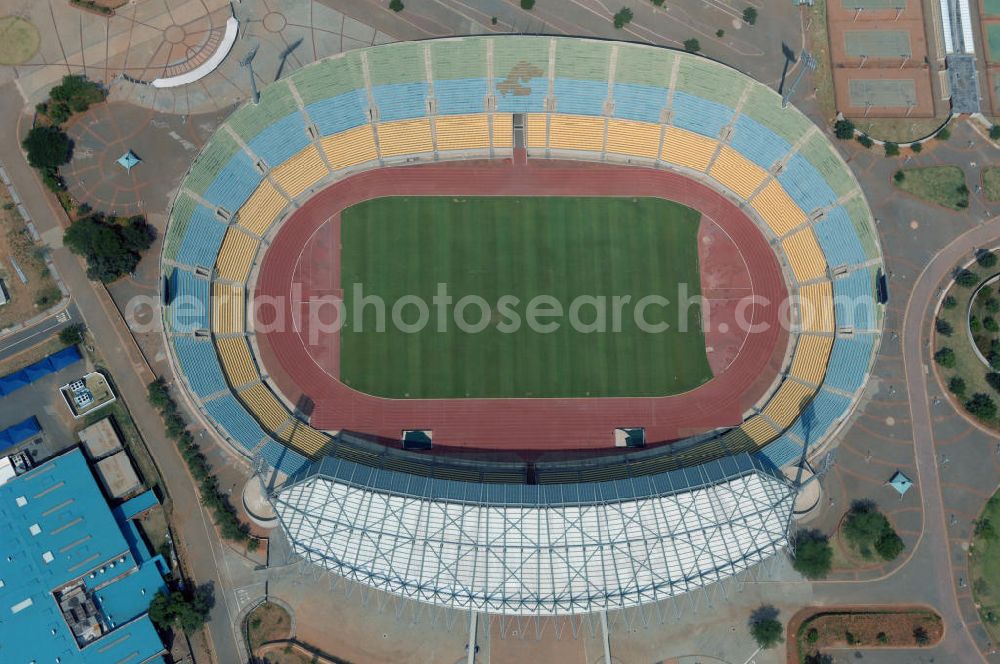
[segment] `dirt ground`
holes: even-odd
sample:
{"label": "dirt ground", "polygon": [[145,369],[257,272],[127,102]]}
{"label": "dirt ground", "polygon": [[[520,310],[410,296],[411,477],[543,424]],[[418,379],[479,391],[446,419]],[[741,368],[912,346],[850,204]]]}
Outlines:
{"label": "dirt ground", "polygon": [[[23,220],[14,207],[7,189],[0,185],[0,278],[9,300],[7,304],[0,306],[0,330],[24,321],[40,313],[60,300],[61,295],[46,266],[39,247],[30,236]],[[15,260],[28,280],[24,284],[11,263],[11,257]]]}
{"label": "dirt ground", "polygon": [[256,651],[262,644],[272,641],[289,639],[291,630],[291,618],[286,610],[274,603],[266,602],[249,613],[247,620],[251,650]]}

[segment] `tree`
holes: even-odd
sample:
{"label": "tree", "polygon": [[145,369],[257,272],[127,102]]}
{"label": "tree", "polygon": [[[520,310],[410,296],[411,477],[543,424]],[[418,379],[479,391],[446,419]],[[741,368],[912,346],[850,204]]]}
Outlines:
{"label": "tree", "polygon": [[874,145],[874,141],[866,134],[862,134],[856,139],[864,148],[869,149]]}
{"label": "tree", "polygon": [[74,113],[85,112],[90,105],[104,100],[105,95],[99,84],[88,80],[82,75],[65,75],[62,80],[61,84],[53,88],[50,92],[50,98],[55,101],[65,103]]}
{"label": "tree", "polygon": [[949,139],[951,135],[950,131],[947,127],[943,127],[936,135],[935,138],[939,140],[945,141]]}
{"label": "tree", "polygon": [[697,38],[691,38],[686,40],[685,40],[683,44],[686,51],[691,52],[695,52],[700,51],[700,44]]}
{"label": "tree", "polygon": [[613,21],[615,28],[620,29],[632,21],[633,17],[633,13],[631,9],[627,7],[623,7],[613,16]]}
{"label": "tree", "polygon": [[929,634],[923,626],[916,626],[913,631],[914,643],[920,646],[924,646],[928,644],[930,640]]}
{"label": "tree", "polygon": [[995,540],[997,535],[996,530],[991,520],[988,516],[984,516],[976,521],[974,525],[974,533],[985,540],[990,541]]}
{"label": "tree", "polygon": [[1000,331],[1000,326],[997,322],[993,317],[985,317],[983,320],[983,326],[987,331],[995,333]]}
{"label": "tree", "polygon": [[750,25],[754,25],[758,17],[758,10],[752,6],[748,6],[743,10],[742,17],[744,22]]}
{"label": "tree", "polygon": [[996,266],[998,261],[997,256],[993,251],[982,249],[976,252],[976,262],[982,267],[990,269]]}
{"label": "tree", "polygon": [[966,410],[976,418],[982,420],[992,420],[996,417],[997,409],[996,404],[988,394],[984,393],[975,393],[964,405]]}
{"label": "tree", "polygon": [[920,153],[922,150],[922,144],[918,142],[913,142],[910,146],[911,151],[915,153]]}
{"label": "tree", "polygon": [[725,30],[723,29],[718,29],[715,34],[717,38],[723,38],[725,34]]}
{"label": "tree", "polygon": [[783,630],[782,625],[778,618],[778,610],[772,606],[762,605],[752,613],[748,623],[750,634],[761,649],[768,649],[774,647],[783,640]]}
{"label": "tree", "polygon": [[203,586],[188,594],[177,591],[172,591],[166,594],[158,593],[151,603],[149,609],[149,615],[154,624],[163,629],[177,628],[188,634],[198,631],[205,623],[212,605],[212,596],[207,587]]}
{"label": "tree", "polygon": [[949,379],[948,389],[957,396],[962,397],[965,393],[967,388],[965,380],[958,376],[954,376]]}
{"label": "tree", "polygon": [[839,119],[834,124],[834,133],[837,139],[848,140],[854,137],[855,127],[854,123],[847,119]]}
{"label": "tree", "polygon": [[939,318],[935,321],[935,328],[938,333],[944,336],[951,336],[953,333],[953,327],[949,321]]}
{"label": "tree", "polygon": [[657,7],[662,7],[664,4],[665,0],[651,0],[652,4]]}
{"label": "tree", "polygon": [[404,8],[404,3],[400,0],[390,0],[389,7],[392,11],[397,12],[401,12]]}
{"label": "tree", "polygon": [[954,272],[954,277],[955,281],[958,285],[966,288],[970,288],[977,285],[979,282],[979,278],[973,271],[963,268],[957,268]]}
{"label": "tree", "polygon": [[942,302],[942,306],[946,309],[954,309],[957,305],[957,301],[955,297],[951,295],[947,295]]}
{"label": "tree", "polygon": [[905,546],[902,540],[894,530],[883,534],[875,543],[875,550],[883,560],[893,560],[902,552]]}
{"label": "tree", "polygon": [[885,156],[889,157],[898,156],[900,152],[898,144],[893,142],[885,141],[884,146]]}
{"label": "tree", "polygon": [[935,353],[934,358],[937,363],[943,367],[948,368],[954,367],[956,360],[953,349],[947,347],[943,347]]}
{"label": "tree", "polygon": [[793,537],[794,553],[793,568],[808,579],[816,579],[825,578],[831,569],[832,564],[833,550],[824,534],[816,530],[801,530]]}
{"label": "tree", "polygon": [[31,129],[22,144],[27,153],[28,162],[32,167],[42,170],[50,169],[54,170],[69,161],[71,153],[71,143],[69,137],[57,127],[51,126],[39,126]]}
{"label": "tree", "polygon": [[149,248],[155,236],[155,232],[142,217],[134,217],[125,224],[119,224],[108,221],[102,215],[96,214],[76,221],[65,231],[64,242],[72,252],[85,257],[88,264],[88,277],[107,283],[111,282],[133,271],[141,258],[141,252]]}
{"label": "tree", "polygon": [[869,501],[856,501],[849,512],[843,526],[844,535],[853,545],[857,547],[863,556],[867,558],[872,557],[873,551],[885,560],[891,560],[898,556],[904,548],[904,544],[898,536],[886,517]]}
{"label": "tree", "polygon": [[82,343],[84,340],[85,325],[79,323],[75,323],[67,326],[59,331],[59,340],[67,346],[76,345]]}
{"label": "tree", "polygon": [[523,10],[529,11],[533,8],[535,4],[535,0],[520,0],[520,5]]}
{"label": "tree", "polygon": [[989,135],[990,139],[995,140],[1000,140],[1000,125],[996,124],[992,124],[989,130]]}

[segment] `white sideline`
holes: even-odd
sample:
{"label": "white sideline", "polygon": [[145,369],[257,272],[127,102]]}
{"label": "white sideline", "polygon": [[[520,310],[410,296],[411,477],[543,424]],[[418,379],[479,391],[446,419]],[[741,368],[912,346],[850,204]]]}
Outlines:
{"label": "white sideline", "polygon": [[229,17],[226,22],[225,33],[218,49],[213,53],[209,59],[194,69],[177,76],[155,79],[150,83],[154,88],[168,88],[177,87],[198,81],[206,76],[217,68],[229,53],[235,43],[238,32],[238,20],[234,17]]}

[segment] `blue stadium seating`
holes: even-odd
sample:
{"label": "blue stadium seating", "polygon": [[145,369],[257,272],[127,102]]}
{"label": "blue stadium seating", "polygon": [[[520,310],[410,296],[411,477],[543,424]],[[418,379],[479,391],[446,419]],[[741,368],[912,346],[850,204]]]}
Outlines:
{"label": "blue stadium seating", "polygon": [[177,261],[182,264],[210,269],[215,265],[217,255],[227,229],[227,225],[219,220],[213,212],[200,205],[196,208],[186,229],[178,255]]}
{"label": "blue stadium seating", "polygon": [[214,205],[222,207],[234,214],[249,197],[260,183],[263,177],[257,170],[249,157],[244,151],[240,150],[234,154],[220,172],[204,194],[204,198]]}
{"label": "blue stadium seating", "polygon": [[667,90],[663,88],[633,84],[621,84],[617,83],[613,85],[614,105],[614,117],[646,122],[659,123],[662,109],[666,104],[667,96]]}
{"label": "blue stadium seating", "polygon": [[779,468],[788,464],[796,462],[801,459],[802,451],[802,445],[786,434],[768,444],[754,456],[761,458],[766,459]]}
{"label": "blue stadium seating", "polygon": [[296,452],[272,440],[268,440],[261,449],[260,453],[263,459],[273,468],[286,474],[290,475],[300,470],[310,463],[308,459]]}
{"label": "blue stadium seating", "polygon": [[368,122],[368,101],[365,89],[356,90],[310,104],[305,109],[321,136],[326,136],[341,132],[361,125]]}
{"label": "blue stadium seating", "polygon": [[178,360],[191,388],[198,396],[203,397],[227,390],[227,385],[223,376],[213,342],[206,339],[200,340],[189,337],[174,336],[173,342]]}
{"label": "blue stadium seating", "polygon": [[237,441],[248,452],[256,448],[260,442],[265,436],[265,432],[240,403],[230,393],[219,398],[203,403],[206,409],[213,419],[225,429],[230,437]]}
{"label": "blue stadium seating", "polygon": [[791,149],[791,144],[783,138],[749,117],[741,114],[734,125],[734,131],[730,141],[731,146],[745,157],[763,168],[768,169],[776,162],[783,158]]}
{"label": "blue stadium seating", "polygon": [[441,115],[468,114],[485,112],[485,99],[488,93],[488,84],[486,79],[477,78],[474,79],[440,80],[434,82],[434,96],[436,100],[437,113]]}
{"label": "blue stadium seating", "polygon": [[853,225],[845,209],[841,206],[837,206],[830,211],[823,220],[816,224],[814,228],[817,238],[829,265],[833,266],[861,264],[866,260],[865,252],[858,238]]}
{"label": "blue stadium seating", "polygon": [[732,109],[721,104],[688,94],[679,90],[675,90],[672,103],[672,125],[713,138],[718,138],[721,131],[728,123],[734,114]]}
{"label": "blue stadium seating", "polygon": [[428,86],[426,82],[405,83],[381,85],[372,87],[373,97],[379,112],[379,120],[383,122],[421,117],[425,117],[427,113],[427,106]]}
{"label": "blue stadium seating", "polygon": [[793,423],[788,432],[793,433],[809,445],[821,439],[837,419],[844,415],[850,404],[850,398],[821,389],[806,408],[801,416]]}
{"label": "blue stadium seating", "polygon": [[556,98],[556,108],[559,113],[598,116],[603,115],[604,105],[608,95],[608,85],[606,81],[581,80],[558,78],[554,81],[553,91]]}
{"label": "blue stadium seating", "polygon": [[808,161],[800,155],[796,154],[787,162],[786,166],[777,178],[781,185],[795,202],[807,215],[812,213],[815,209],[833,204],[837,198],[833,190],[829,187],[824,179]]}
{"label": "blue stadium seating", "polygon": [[179,333],[192,333],[198,330],[207,330],[209,326],[210,300],[209,295],[209,284],[207,280],[196,277],[193,273],[182,270],[175,269],[171,274],[168,280],[168,320],[173,331]]}
{"label": "blue stadium seating", "polygon": [[265,129],[248,143],[252,151],[266,162],[271,168],[279,165],[302,150],[309,144],[310,140],[305,130],[305,122],[303,117],[299,112],[294,112],[275,122]]}
{"label": "blue stadium seating", "polygon": [[852,327],[863,330],[873,329],[875,323],[874,302],[874,288],[873,277],[868,270],[863,269],[833,280],[835,319],[836,327]]}
{"label": "blue stadium seating", "polygon": [[[497,112],[512,113],[539,113],[544,112],[544,101],[548,92],[548,79],[544,77],[536,77],[525,81],[518,81],[518,90],[505,93],[498,89],[495,91],[496,107]],[[494,80],[494,86],[501,84],[501,80]]]}
{"label": "blue stadium seating", "polygon": [[874,335],[864,334],[859,334],[852,337],[837,338],[834,344],[828,366],[825,385],[853,393],[863,385],[866,372],[867,372],[874,342]]}

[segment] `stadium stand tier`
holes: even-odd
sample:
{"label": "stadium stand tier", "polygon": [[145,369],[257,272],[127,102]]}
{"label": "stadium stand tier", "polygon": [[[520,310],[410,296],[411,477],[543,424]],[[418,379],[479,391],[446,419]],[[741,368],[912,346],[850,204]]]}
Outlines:
{"label": "stadium stand tier", "polygon": [[[561,37],[485,36],[393,44],[347,52],[310,64],[263,90],[260,104],[244,104],[224,123],[195,160],[173,204],[163,250],[164,320],[173,365],[215,428],[243,455],[291,477],[275,498],[282,524],[298,551],[317,563],[381,588],[386,573],[373,558],[348,570],[334,561],[358,557],[361,545],[351,537],[333,543],[301,518],[316,503],[384,501],[386,522],[408,529],[409,509],[434,509],[468,519],[470,501],[483,505],[591,504],[608,498],[606,509],[641,517],[640,497],[676,505],[701,492],[712,501],[718,487],[752,484],[770,518],[786,519],[787,485],[775,470],[815,450],[847,417],[865,382],[879,342],[883,311],[875,302],[875,276],[882,259],[872,217],[855,178],[829,141],[795,107],[782,108],[779,94],[732,69],[696,55],[640,45]],[[527,157],[626,162],[681,170],[740,202],[772,243],[796,298],[791,353],[772,392],[752,409],[741,426],[671,445],[577,461],[493,462],[424,457],[312,428],[261,372],[246,314],[254,287],[254,267],[291,207],[321,187],[364,170],[412,162],[467,158],[511,158],[516,114],[524,114]],[[680,560],[629,573],[634,586],[601,588],[603,600],[583,588],[557,600],[541,579],[529,579],[538,596],[504,597],[492,572],[470,577],[467,569],[486,548],[455,567],[446,583],[404,574],[394,592],[455,606],[510,613],[566,613],[638,602],[671,595],[735,573],[777,547],[784,546],[784,522],[766,526],[765,543],[750,548],[747,528],[728,522],[739,555],[706,567],[679,548]],[[618,568],[631,558],[611,539],[598,545],[604,563]],[[534,532],[532,546],[547,547],[547,533]],[[653,528],[644,547],[664,536]]]}

